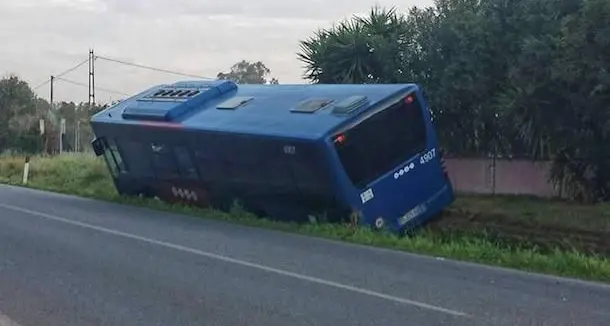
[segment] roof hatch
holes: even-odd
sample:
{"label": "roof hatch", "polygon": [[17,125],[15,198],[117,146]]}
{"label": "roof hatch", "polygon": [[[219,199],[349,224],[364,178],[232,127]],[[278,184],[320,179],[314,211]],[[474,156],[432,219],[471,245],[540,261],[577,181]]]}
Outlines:
{"label": "roof hatch", "polygon": [[139,98],[132,104],[125,108],[122,114],[124,119],[161,121],[171,121],[191,110],[198,108],[205,102],[219,97],[238,88],[234,82],[226,80],[218,80],[209,82],[185,82],[177,83],[156,88],[145,95]]}
{"label": "roof hatch", "polygon": [[232,98],[231,98],[222,103],[217,106],[217,109],[224,110],[234,110],[243,105],[247,103],[253,99],[253,97],[242,96],[242,97],[237,96]]}
{"label": "roof hatch", "polygon": [[368,104],[368,97],[360,95],[355,95],[347,98],[335,104],[332,113],[337,114],[348,114]]}
{"label": "roof hatch", "polygon": [[328,105],[334,101],[326,98],[312,98],[301,102],[297,104],[294,108],[290,109],[291,112],[300,113],[307,113],[312,114]]}

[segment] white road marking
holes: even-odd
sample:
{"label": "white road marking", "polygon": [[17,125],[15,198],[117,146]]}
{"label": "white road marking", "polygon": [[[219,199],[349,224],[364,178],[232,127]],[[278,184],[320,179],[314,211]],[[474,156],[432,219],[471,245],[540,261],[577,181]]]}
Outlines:
{"label": "white road marking", "polygon": [[358,287],[296,273],[259,264],[241,260],[209,252],[199,250],[159,240],[157,240],[137,235],[77,221],[45,213],[6,204],[0,204],[0,207],[36,216],[101,232],[152,244],[185,252],[200,256],[225,262],[248,267],[283,276],[289,277],[300,280],[366,295],[387,300],[393,302],[417,307],[456,316],[465,317],[470,317],[466,313],[400,297],[390,295]]}
{"label": "white road marking", "polygon": [[21,326],[15,322],[1,312],[0,313],[0,326]]}

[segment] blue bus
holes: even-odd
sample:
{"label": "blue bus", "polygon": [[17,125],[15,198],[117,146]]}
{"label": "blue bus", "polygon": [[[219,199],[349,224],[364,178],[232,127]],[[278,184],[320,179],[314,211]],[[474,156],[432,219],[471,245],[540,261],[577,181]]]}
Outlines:
{"label": "blue bus", "polygon": [[415,84],[360,84],[238,85],[231,81],[214,80],[210,81],[185,81],[151,87],[94,115],[90,122],[95,135],[92,145],[94,152],[105,159],[117,190],[121,195],[141,195],[207,207],[227,209],[236,198],[249,210],[259,215],[282,220],[307,220],[313,217],[336,221],[350,220],[359,224],[400,233],[406,229],[420,225],[439,213],[454,200],[452,185],[444,166],[431,116],[419,86]]}

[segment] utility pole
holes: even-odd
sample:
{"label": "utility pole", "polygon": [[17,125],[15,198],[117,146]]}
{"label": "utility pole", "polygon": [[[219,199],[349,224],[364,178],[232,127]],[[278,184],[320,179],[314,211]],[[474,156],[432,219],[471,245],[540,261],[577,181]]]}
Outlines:
{"label": "utility pole", "polygon": [[[50,100],[49,102],[51,111],[53,111],[54,105],[54,81],[55,77],[52,74],[50,77]],[[46,151],[47,143],[48,139],[45,132],[44,136],[43,134],[44,140],[42,141],[43,145],[43,152]],[[59,145],[61,149],[61,136],[59,139]]]}
{"label": "utility pole", "polygon": [[50,101],[51,109],[53,106],[53,96],[54,98],[53,89],[54,79],[55,77],[51,75],[50,78]]}
{"label": "utility pole", "polygon": [[[89,49],[89,61],[88,82],[88,86],[89,90],[88,95],[88,109],[90,113],[95,103],[95,77],[94,75],[95,71],[94,67],[95,57],[93,49]],[[75,141],[75,150],[77,150],[80,144],[80,119],[76,118]]]}
{"label": "utility pole", "polygon": [[90,49],[89,56],[89,100],[91,105],[95,105],[95,75],[94,77],[95,69],[94,65],[95,61],[95,57],[93,49]]}

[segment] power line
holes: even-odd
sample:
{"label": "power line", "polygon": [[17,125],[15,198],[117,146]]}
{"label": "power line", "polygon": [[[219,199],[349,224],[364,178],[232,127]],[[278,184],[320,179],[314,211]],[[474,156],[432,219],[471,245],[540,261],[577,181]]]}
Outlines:
{"label": "power line", "polygon": [[[187,77],[192,78],[211,80],[216,79],[177,71],[144,65],[107,57],[96,55],[92,59],[100,59],[120,64],[144,69]],[[85,64],[90,62],[89,58],[54,76],[54,78],[72,84],[85,87],[91,87],[89,85],[63,78],[61,77],[77,69]],[[130,96],[130,95],[122,92],[98,87],[94,89],[125,96]],[[37,90],[42,87],[49,84],[53,80],[50,78],[32,88],[32,90]]]}
{"label": "power line", "polygon": [[[79,63],[76,65],[66,70],[55,76],[56,78],[60,78],[60,77],[65,75],[77,69],[82,66],[86,63],[88,63],[89,59]],[[32,88],[32,90],[36,90],[50,83],[51,81],[51,79],[50,78]]]}
{"label": "power line", "polygon": [[87,60],[83,61],[69,69],[68,69],[61,73],[57,75],[54,76],[57,78],[59,78],[68,73],[72,71],[73,71],[86,63],[90,62],[88,58]]}
{"label": "power line", "polygon": [[48,79],[43,82],[39,84],[35,87],[32,88],[33,92],[34,91],[48,84],[51,80],[52,79]]}
{"label": "power line", "polygon": [[154,71],[161,72],[193,78],[202,79],[206,79],[211,80],[216,78],[205,77],[176,71],[159,68],[137,64],[120,60],[96,55],[95,58],[130,66],[146,69]]}
{"label": "power line", "polygon": [[[88,87],[90,86],[86,84],[59,77],[55,77],[55,78],[64,82],[79,86]],[[98,90],[105,91],[105,92],[117,94],[117,95],[130,96],[130,94],[127,94],[119,91],[108,89],[103,88],[99,87],[96,86],[96,90]]]}

